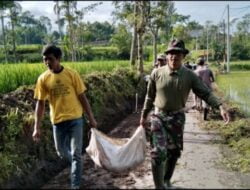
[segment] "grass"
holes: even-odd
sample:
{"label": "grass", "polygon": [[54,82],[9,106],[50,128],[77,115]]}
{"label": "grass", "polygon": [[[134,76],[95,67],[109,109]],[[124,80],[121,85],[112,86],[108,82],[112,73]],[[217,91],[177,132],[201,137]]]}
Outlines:
{"label": "grass", "polygon": [[113,51],[117,50],[117,48],[113,46],[96,46],[92,47],[92,50],[113,50]]}
{"label": "grass", "polygon": [[[38,63],[32,64],[29,63],[25,64],[0,64],[0,93],[6,93],[16,89],[21,86],[26,85],[30,85],[35,84],[36,81],[39,75],[47,69],[44,64],[40,63]],[[104,71],[111,72],[115,69],[120,67],[125,68],[130,68],[129,61],[113,60],[111,61],[103,61],[81,62],[65,62],[61,64],[65,66],[73,69],[77,71],[82,75],[88,74],[94,72],[102,72]],[[147,68],[150,64],[149,62],[145,62],[145,67]]]}
{"label": "grass", "polygon": [[[222,97],[226,97],[225,101],[228,106],[232,121],[226,125],[224,123],[221,119],[219,115],[219,111],[216,111],[216,113],[210,113],[210,121],[201,123],[203,127],[209,129],[215,129],[219,131],[222,137],[224,144],[228,145],[231,151],[225,153],[225,157],[220,161],[224,164],[229,168],[236,171],[246,172],[250,172],[250,119],[248,118],[248,114],[244,108],[249,106],[249,93],[248,93],[250,85],[249,72],[238,71],[236,72],[230,72],[230,74],[222,75],[218,75],[217,81],[219,88],[219,92],[215,92]],[[243,64],[250,64],[247,62]],[[236,62],[235,64],[240,64]],[[242,64],[242,62],[239,63]]]}
{"label": "grass", "polygon": [[[14,90],[19,87],[23,85],[28,85],[35,84],[36,81],[39,75],[46,70],[46,68],[42,63],[38,63],[36,64],[10,64],[0,65],[0,93],[5,93]],[[95,71],[111,71],[116,68],[119,67],[128,67],[129,65],[128,61],[103,61],[101,62],[93,62],[73,63],[71,62],[61,63],[66,67],[72,68],[76,70],[81,74],[84,74],[89,73]]]}
{"label": "grass", "polygon": [[250,61],[234,61],[236,62],[231,62],[230,65],[230,70],[234,71],[241,70],[250,70]]}
{"label": "grass", "polygon": [[234,72],[230,72],[230,74],[222,75],[218,75],[217,79],[217,83],[227,99],[235,101],[240,107],[243,112],[249,116],[250,116],[250,103],[249,98],[250,90],[250,77],[249,79],[250,72],[248,71],[232,71]]}
{"label": "grass", "polygon": [[215,129],[219,131],[222,137],[223,141],[224,144],[228,145],[231,151],[225,153],[225,157],[221,160],[220,160],[226,167],[235,171],[248,172],[250,172],[250,120],[246,118],[236,118],[238,119],[232,121],[228,124],[226,125],[221,121],[217,121],[213,120],[203,123],[202,126],[203,127],[207,129]]}

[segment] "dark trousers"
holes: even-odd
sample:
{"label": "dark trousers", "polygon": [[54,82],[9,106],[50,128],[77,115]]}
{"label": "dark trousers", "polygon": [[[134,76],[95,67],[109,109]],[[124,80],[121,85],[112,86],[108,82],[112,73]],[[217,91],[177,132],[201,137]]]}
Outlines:
{"label": "dark trousers", "polygon": [[167,179],[169,182],[174,172],[175,167],[178,159],[180,156],[181,155],[180,150],[176,149],[172,149],[174,150],[169,150],[168,152],[168,156],[166,162],[164,180],[166,181]]}

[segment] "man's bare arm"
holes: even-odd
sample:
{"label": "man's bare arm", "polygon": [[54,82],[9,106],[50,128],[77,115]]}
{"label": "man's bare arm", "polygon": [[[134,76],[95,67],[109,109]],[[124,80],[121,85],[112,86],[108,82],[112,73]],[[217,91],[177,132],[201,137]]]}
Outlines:
{"label": "man's bare arm", "polygon": [[35,113],[35,121],[33,134],[32,136],[34,141],[37,142],[40,140],[41,133],[40,128],[40,124],[43,118],[45,107],[45,101],[43,100],[38,100],[36,104]]}
{"label": "man's bare arm", "polygon": [[85,94],[83,93],[82,92],[79,96],[79,99],[89,119],[90,123],[91,126],[95,128],[97,127],[97,123],[95,119],[91,108],[87,98]]}

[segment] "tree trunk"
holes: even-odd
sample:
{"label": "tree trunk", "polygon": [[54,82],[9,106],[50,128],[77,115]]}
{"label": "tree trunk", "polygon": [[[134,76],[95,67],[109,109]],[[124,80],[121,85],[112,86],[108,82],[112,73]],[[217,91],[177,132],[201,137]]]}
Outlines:
{"label": "tree trunk", "polygon": [[62,30],[60,22],[60,11],[58,10],[59,8],[59,1],[56,1],[56,5],[57,9],[56,14],[57,14],[57,18],[58,30],[60,38],[60,42],[62,42]]}
{"label": "tree trunk", "polygon": [[15,26],[13,18],[11,19],[12,33],[12,41],[13,49],[14,59],[14,63],[18,62],[17,61],[16,50],[16,39],[15,41],[16,37],[15,30]]}
{"label": "tree trunk", "polygon": [[131,45],[130,61],[131,68],[132,67],[134,67],[136,61],[137,55],[137,37],[136,24],[134,27],[132,42]]}
{"label": "tree trunk", "polygon": [[145,34],[145,30],[147,23],[148,19],[148,15],[147,10],[148,12],[148,7],[147,7],[149,2],[143,1],[136,1],[138,2],[139,16],[141,18],[137,19],[139,20],[137,24],[138,24],[137,30],[138,36],[138,70],[139,74],[142,75],[144,71],[143,66],[143,39],[142,39],[144,32]]}
{"label": "tree trunk", "polygon": [[71,52],[71,58],[72,62],[76,61],[76,58],[74,46],[73,30],[73,28],[72,23],[70,18],[68,17],[71,16],[70,11],[69,3],[67,0],[67,6],[66,11],[67,9],[68,20],[67,18],[68,22],[68,26],[69,36],[70,41],[69,44]]}
{"label": "tree trunk", "polygon": [[139,32],[138,35],[138,71],[140,75],[144,72],[143,67],[143,42],[142,37],[143,33],[141,32]]}
{"label": "tree trunk", "polygon": [[157,43],[158,31],[157,31],[153,33],[152,32],[153,42],[153,56],[154,64],[156,62],[157,58]]}
{"label": "tree trunk", "polygon": [[133,37],[131,45],[130,58],[130,64],[132,68],[134,67],[136,62],[137,56],[137,34],[138,36],[137,31],[137,18],[136,20],[138,13],[138,9],[137,2],[134,2],[134,24],[133,33]]}
{"label": "tree trunk", "polygon": [[76,61],[76,55],[74,45],[73,33],[72,35],[73,32],[71,30],[70,35],[70,42],[71,52],[72,62]]}
{"label": "tree trunk", "polygon": [[4,16],[2,12],[1,13],[1,25],[2,29],[3,41],[5,56],[5,63],[8,63],[7,49],[6,42],[5,30],[4,25]]}

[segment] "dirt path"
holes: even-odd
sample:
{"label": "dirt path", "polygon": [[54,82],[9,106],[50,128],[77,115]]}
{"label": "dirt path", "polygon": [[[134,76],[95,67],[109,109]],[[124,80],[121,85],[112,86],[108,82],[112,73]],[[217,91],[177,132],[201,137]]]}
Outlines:
{"label": "dirt path", "polygon": [[[250,184],[248,181],[250,175],[233,172],[226,170],[219,162],[222,157],[220,139],[218,135],[214,132],[210,132],[202,130],[198,126],[200,122],[199,120],[201,117],[198,112],[194,110],[190,110],[186,115],[186,121],[184,137],[184,150],[180,159],[179,160],[174,174],[172,180],[173,185],[180,188],[199,188],[201,189],[210,188],[224,189],[233,188],[237,189],[242,188],[250,188]],[[149,152],[149,143],[145,162],[134,170],[130,172],[119,174],[108,172],[104,169],[95,167],[87,154],[83,155],[84,165],[81,188],[108,189],[112,188],[127,189],[154,189],[151,171]],[[121,122],[110,134],[111,136],[118,137],[130,137],[138,125],[140,115],[138,112],[130,115]],[[69,188],[69,167],[62,172],[42,187],[44,189],[64,189]],[[191,100],[188,100],[187,107],[192,104]]]}

